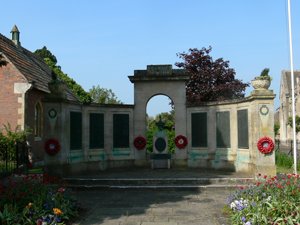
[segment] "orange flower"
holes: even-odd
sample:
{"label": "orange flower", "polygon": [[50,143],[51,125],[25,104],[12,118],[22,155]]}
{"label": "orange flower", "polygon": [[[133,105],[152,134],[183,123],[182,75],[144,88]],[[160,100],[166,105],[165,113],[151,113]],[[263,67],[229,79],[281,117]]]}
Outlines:
{"label": "orange flower", "polygon": [[60,215],[63,213],[59,208],[53,208],[53,210],[54,214],[59,216]]}

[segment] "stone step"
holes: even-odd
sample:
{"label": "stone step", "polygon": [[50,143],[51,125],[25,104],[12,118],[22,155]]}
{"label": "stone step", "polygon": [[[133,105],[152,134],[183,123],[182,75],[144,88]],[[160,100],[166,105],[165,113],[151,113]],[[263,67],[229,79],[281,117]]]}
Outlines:
{"label": "stone step", "polygon": [[146,179],[140,178],[91,178],[74,177],[70,178],[63,178],[68,187],[75,188],[101,189],[159,189],[163,190],[177,189],[181,189],[185,190],[190,189],[221,188],[235,188],[239,186],[247,186],[254,183],[254,178],[144,178]]}

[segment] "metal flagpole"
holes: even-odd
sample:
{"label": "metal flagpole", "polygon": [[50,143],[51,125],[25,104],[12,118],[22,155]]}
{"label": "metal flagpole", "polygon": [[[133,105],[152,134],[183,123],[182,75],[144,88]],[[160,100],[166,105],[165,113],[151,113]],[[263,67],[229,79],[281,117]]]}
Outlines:
{"label": "metal flagpole", "polygon": [[293,54],[292,35],[291,16],[291,5],[290,0],[288,0],[288,20],[289,38],[290,57],[291,79],[292,97],[292,119],[293,137],[293,147],[294,165],[294,173],[297,174],[297,149],[296,130],[296,125],[295,106],[295,102],[294,77],[293,58]]}

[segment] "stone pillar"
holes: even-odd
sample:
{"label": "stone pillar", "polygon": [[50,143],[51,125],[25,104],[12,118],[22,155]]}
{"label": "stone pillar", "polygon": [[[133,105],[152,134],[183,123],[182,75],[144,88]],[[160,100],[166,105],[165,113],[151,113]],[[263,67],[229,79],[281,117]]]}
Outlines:
{"label": "stone pillar", "polygon": [[267,137],[271,138],[274,143],[274,101],[275,95],[272,90],[254,90],[251,94],[250,99],[252,99],[252,103],[250,108],[251,118],[250,131],[249,129],[250,144],[252,151],[251,156],[251,160],[253,167],[253,171],[256,175],[259,173],[264,175],[268,175],[272,176],[276,175],[275,155],[275,151],[269,154],[264,154],[259,151],[257,147],[257,143],[260,138]]}
{"label": "stone pillar", "polygon": [[18,109],[18,113],[19,117],[17,123],[17,124],[22,130],[25,129],[25,97],[26,93],[32,86],[32,84],[28,83],[15,83],[14,86],[14,93],[16,94],[20,94],[20,96],[18,98],[18,103],[20,103],[20,107]]}

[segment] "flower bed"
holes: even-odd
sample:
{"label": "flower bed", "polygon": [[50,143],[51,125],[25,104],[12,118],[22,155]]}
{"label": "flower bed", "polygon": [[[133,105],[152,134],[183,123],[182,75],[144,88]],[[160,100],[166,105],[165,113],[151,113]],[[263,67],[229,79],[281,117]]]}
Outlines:
{"label": "flower bed", "polygon": [[228,198],[228,204],[227,208],[230,214],[231,224],[240,225],[260,225],[264,224],[281,225],[285,224],[292,225],[300,225],[300,175],[290,174],[271,177],[263,176],[259,174],[259,178],[255,185],[246,188],[242,187]]}
{"label": "flower bed", "polygon": [[16,176],[12,178],[9,178],[5,184],[0,183],[0,224],[22,224],[26,225],[33,224],[39,225],[58,224],[66,224],[69,220],[77,215],[78,208],[75,201],[71,197],[69,191],[60,185],[59,179],[43,174],[35,174],[31,175]]}

